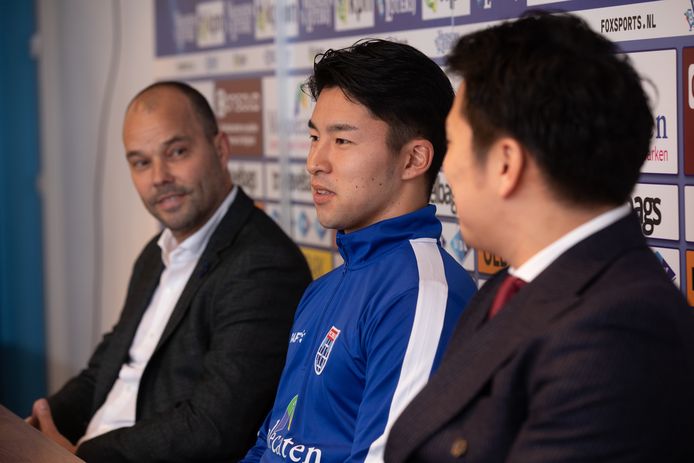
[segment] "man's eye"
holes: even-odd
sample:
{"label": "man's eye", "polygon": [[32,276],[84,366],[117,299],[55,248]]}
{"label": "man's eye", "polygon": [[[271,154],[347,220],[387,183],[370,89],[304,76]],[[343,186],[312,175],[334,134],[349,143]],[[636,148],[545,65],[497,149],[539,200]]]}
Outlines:
{"label": "man's eye", "polygon": [[335,141],[336,144],[339,145],[349,144],[350,142],[349,140],[342,138],[336,138]]}
{"label": "man's eye", "polygon": [[140,160],[134,160],[130,163],[133,168],[137,169],[141,169],[145,167],[150,163],[148,162],[150,161],[138,159]]}
{"label": "man's eye", "polygon": [[171,156],[175,157],[184,156],[182,155],[186,154],[187,150],[186,148],[180,147],[181,148],[176,148],[172,149],[171,154]]}
{"label": "man's eye", "polygon": [[313,135],[309,134],[309,138],[311,142],[316,142],[320,139],[319,138],[317,135]]}

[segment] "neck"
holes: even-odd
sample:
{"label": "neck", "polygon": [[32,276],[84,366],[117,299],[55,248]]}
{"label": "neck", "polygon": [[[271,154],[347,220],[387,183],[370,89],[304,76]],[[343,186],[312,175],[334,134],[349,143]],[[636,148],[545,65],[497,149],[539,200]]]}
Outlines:
{"label": "neck", "polygon": [[574,229],[616,206],[615,205],[585,206],[569,205],[565,203],[552,203],[533,207],[529,211],[517,212],[509,217],[519,217],[513,223],[506,226],[508,233],[507,240],[500,247],[499,255],[505,259],[511,267],[518,268],[533,256]]}

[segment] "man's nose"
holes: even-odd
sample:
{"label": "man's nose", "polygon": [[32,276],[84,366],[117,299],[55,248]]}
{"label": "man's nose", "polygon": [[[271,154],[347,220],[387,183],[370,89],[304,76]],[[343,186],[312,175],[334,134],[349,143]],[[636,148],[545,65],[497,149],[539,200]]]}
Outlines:
{"label": "man's nose", "polygon": [[153,161],[152,168],[152,180],[155,185],[165,184],[173,180],[170,169],[166,162],[157,159]]}

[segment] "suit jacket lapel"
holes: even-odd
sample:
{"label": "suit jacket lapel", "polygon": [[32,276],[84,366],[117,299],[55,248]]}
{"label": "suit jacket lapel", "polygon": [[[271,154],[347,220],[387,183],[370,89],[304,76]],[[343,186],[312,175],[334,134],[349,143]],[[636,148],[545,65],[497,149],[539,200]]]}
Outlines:
{"label": "suit jacket lapel", "polygon": [[160,278],[164,268],[159,247],[156,245],[156,250],[150,261],[145,267],[142,273],[134,283],[134,287],[132,291],[132,299],[129,304],[129,315],[124,319],[125,327],[123,330],[125,343],[125,352],[121,364],[127,357],[127,353],[135,336],[137,329],[144,314],[149,305],[159,283]]}
{"label": "suit jacket lapel", "polygon": [[[475,398],[503,363],[528,339],[535,333],[542,332],[553,319],[572,308],[580,299],[580,294],[606,266],[629,248],[646,246],[633,214],[579,243],[562,255],[533,281],[522,289],[492,321],[483,322],[494,295],[503,275],[493,279],[485,285],[466,311],[471,312],[468,318],[463,320],[453,336],[441,366],[427,385],[405,410],[397,422],[404,423],[418,423],[415,429],[402,430],[403,439],[392,446],[394,461],[406,460],[410,453],[437,430],[463,411]],[[489,290],[482,292],[491,283]]]}
{"label": "suit jacket lapel", "polygon": [[207,245],[174,308],[155,350],[155,354],[171,335],[184,317],[190,307],[192,301],[198,290],[220,261],[222,252],[232,243],[252,212],[254,207],[252,200],[238,187],[237,195],[217,228],[213,233]]}
{"label": "suit jacket lapel", "polygon": [[132,275],[127,297],[119,323],[121,327],[113,333],[118,337],[113,339],[109,352],[104,358],[104,363],[111,365],[102,369],[106,376],[97,383],[94,395],[94,411],[102,404],[110,390],[120,371],[122,365],[129,361],[129,351],[141,320],[158,285],[160,277],[164,267],[161,258],[161,254],[155,238],[148,245],[143,252],[141,270]]}

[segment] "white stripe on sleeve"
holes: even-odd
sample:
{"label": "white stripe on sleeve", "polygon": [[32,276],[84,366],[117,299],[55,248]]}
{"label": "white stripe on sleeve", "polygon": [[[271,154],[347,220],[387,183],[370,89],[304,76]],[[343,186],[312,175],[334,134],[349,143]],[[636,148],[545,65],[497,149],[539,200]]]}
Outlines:
{"label": "white stripe on sleeve", "polygon": [[418,238],[410,241],[417,262],[419,274],[419,289],[414,320],[399,379],[392,400],[386,425],[383,434],[372,443],[364,463],[379,463],[383,461],[386,440],[392,426],[403,410],[428,381],[438,347],[445,316],[448,294],[448,288],[442,258],[436,240],[431,238]]}

